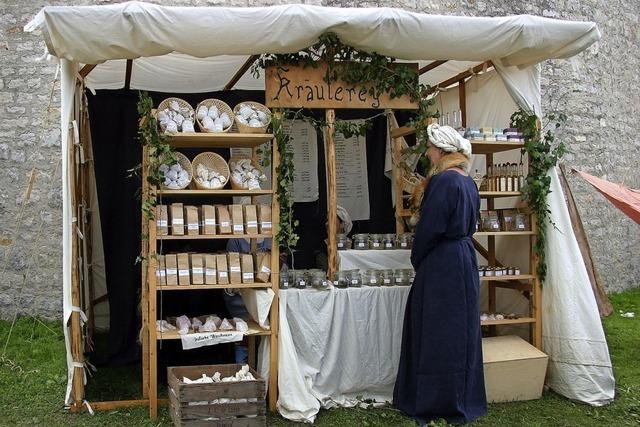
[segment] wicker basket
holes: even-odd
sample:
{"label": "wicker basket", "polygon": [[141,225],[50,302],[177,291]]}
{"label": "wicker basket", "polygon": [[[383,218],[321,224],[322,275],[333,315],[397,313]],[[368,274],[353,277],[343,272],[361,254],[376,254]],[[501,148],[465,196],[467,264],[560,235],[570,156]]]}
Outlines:
{"label": "wicker basket", "polygon": [[[192,162],[192,166],[194,173],[192,181],[198,189],[210,190],[213,189],[220,189],[224,187],[229,180],[230,170],[228,165],[224,158],[217,154],[212,152],[202,152],[195,157]],[[201,164],[206,167],[215,171],[224,176],[226,180],[225,183],[217,187],[208,187],[202,184],[202,183],[197,176],[197,168],[199,164]]]}
{"label": "wicker basket", "polygon": [[417,186],[421,185],[424,178],[420,174],[410,173],[403,169],[402,178],[402,188],[404,193],[413,194]]}
{"label": "wicker basket", "polygon": [[156,119],[158,119],[158,113],[170,107],[170,102],[175,101],[180,105],[181,110],[188,110],[189,117],[184,117],[194,119],[195,117],[195,113],[193,107],[186,101],[176,97],[172,97],[164,100],[159,104],[156,110],[155,115]]}
{"label": "wicker basket", "polygon": [[192,165],[188,158],[183,154],[179,152],[174,152],[176,159],[178,164],[179,163],[183,169],[187,171],[189,179],[186,185],[182,187],[178,188],[171,188],[167,187],[161,182],[161,188],[171,190],[184,189],[188,187],[193,178],[193,170]]}
{"label": "wicker basket", "polygon": [[[236,117],[235,122],[239,133],[266,133],[271,122],[271,111],[265,106],[259,103],[250,101],[245,101],[247,102],[242,102],[236,105],[233,110]],[[250,106],[263,112],[267,114],[269,120],[265,126],[259,127],[252,127],[242,123],[237,120],[238,112],[242,104]]]}
{"label": "wicker basket", "polygon": [[[250,159],[251,161],[252,166],[257,169],[262,173],[261,167],[260,166],[254,159],[246,157],[231,157],[228,162],[230,166],[230,164],[242,159]],[[246,190],[246,188],[242,186],[242,184],[237,182],[233,180],[233,176],[231,173],[229,180],[231,184],[231,188],[237,190]]]}
{"label": "wicker basket", "polygon": [[[196,108],[196,114],[200,106],[205,106],[208,108],[215,105],[219,109],[220,114],[227,113],[230,119],[231,123],[228,127],[223,129],[223,132],[229,132],[233,125],[235,118],[234,112],[229,106],[229,105],[222,101],[217,99],[205,99],[198,104]],[[211,131],[206,129],[201,122],[196,116],[196,120],[201,132],[206,133],[214,133]]]}

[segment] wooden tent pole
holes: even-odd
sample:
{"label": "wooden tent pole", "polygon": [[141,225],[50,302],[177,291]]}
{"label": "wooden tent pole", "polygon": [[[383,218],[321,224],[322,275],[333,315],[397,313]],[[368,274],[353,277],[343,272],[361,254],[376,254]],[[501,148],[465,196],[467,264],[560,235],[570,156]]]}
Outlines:
{"label": "wooden tent pole", "polygon": [[420,68],[419,72],[419,76],[447,62],[447,60],[437,60],[430,63],[424,67]]}
{"label": "wooden tent pole", "polygon": [[460,119],[461,123],[461,127],[466,128],[467,124],[467,120],[466,97],[466,83],[464,79],[459,82],[459,105],[461,113],[461,117]]}
{"label": "wooden tent pole", "polygon": [[[148,330],[149,326],[149,302],[148,269],[149,241],[142,238],[141,247],[142,262],[141,277],[141,320],[142,338],[141,342],[142,350],[142,390],[143,398],[147,399],[149,390],[149,343],[150,343]],[[148,146],[144,145],[142,151],[142,191],[143,197],[149,193],[148,172]],[[142,222],[142,235],[148,235],[149,231],[149,224],[143,217]]]}
{"label": "wooden tent pole", "polygon": [[327,215],[328,229],[328,241],[327,245],[328,259],[328,276],[330,280],[335,280],[337,271],[337,248],[336,244],[337,222],[337,192],[336,187],[337,183],[335,149],[334,133],[335,115],[335,110],[329,108],[326,112],[327,131],[326,146],[327,191],[327,201],[328,211]]}
{"label": "wooden tent pole", "polygon": [[130,87],[130,86],[132,71],[133,60],[129,58],[126,62],[125,81],[124,89],[129,91]]}
{"label": "wooden tent pole", "polygon": [[[392,142],[391,147],[392,151],[391,155],[392,161],[392,168],[393,190],[395,197],[396,234],[402,234],[405,230],[403,214],[404,213],[402,180],[401,157],[401,137],[392,137]],[[389,120],[390,124],[389,132],[391,133],[392,128],[397,129],[397,120],[392,112]]]}
{"label": "wooden tent pole", "polygon": [[225,86],[223,90],[231,90],[235,85],[251,66],[259,57],[259,55],[251,55],[229,81]]}

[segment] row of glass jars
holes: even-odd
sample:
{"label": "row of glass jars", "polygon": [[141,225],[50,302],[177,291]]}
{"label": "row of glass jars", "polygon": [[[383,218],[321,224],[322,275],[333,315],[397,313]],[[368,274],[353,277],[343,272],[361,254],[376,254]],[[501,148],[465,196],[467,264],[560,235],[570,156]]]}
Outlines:
{"label": "row of glass jars", "polygon": [[[361,250],[374,249],[411,249],[413,242],[413,233],[405,233],[398,235],[390,233],[384,234],[370,234],[360,233],[353,236],[353,249]],[[342,250],[351,249],[349,240],[345,234],[338,234],[336,237],[338,250]]]}
{"label": "row of glass jars", "polygon": [[290,270],[280,275],[280,289],[297,288],[303,289],[309,287],[319,289],[327,289],[331,283],[337,288],[360,287],[363,285],[368,286],[410,286],[413,282],[415,275],[414,269],[396,269],[374,270],[376,269],[365,270],[361,273],[359,269],[338,271],[337,280],[332,283],[327,278],[325,271],[317,269],[312,269],[308,270]]}
{"label": "row of glass jars", "polygon": [[521,271],[519,267],[502,267],[482,266],[478,267],[480,277],[509,276],[515,275],[517,276],[521,274]]}

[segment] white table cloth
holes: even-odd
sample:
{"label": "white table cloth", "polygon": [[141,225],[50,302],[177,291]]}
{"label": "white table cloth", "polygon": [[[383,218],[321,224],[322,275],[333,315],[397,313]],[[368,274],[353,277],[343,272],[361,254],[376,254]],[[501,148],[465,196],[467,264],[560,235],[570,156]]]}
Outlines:
{"label": "white table cloth", "polygon": [[279,302],[280,313],[279,338],[279,390],[278,409],[284,417],[293,420],[313,422],[320,407],[349,406],[357,404],[357,396],[383,402],[391,400],[399,361],[404,311],[410,287],[394,287],[369,287],[327,290],[299,289],[281,290]]}
{"label": "white table cloth", "polygon": [[361,269],[359,270],[372,269],[413,269],[410,260],[411,249],[395,249],[393,250],[350,250],[338,251],[338,264],[340,270]]}

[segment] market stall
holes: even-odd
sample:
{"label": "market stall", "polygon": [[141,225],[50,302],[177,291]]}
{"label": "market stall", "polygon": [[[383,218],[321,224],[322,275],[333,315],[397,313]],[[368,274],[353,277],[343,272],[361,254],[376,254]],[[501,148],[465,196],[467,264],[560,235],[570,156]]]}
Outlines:
{"label": "market stall", "polygon": [[[420,81],[439,89],[440,112],[464,111],[463,126],[507,127],[509,116],[518,108],[541,115],[539,62],[553,58],[566,58],[581,52],[600,38],[594,23],[560,21],[530,16],[483,18],[426,15],[391,9],[341,9],[297,5],[262,8],[173,8],[133,2],[109,6],[67,7],[45,7],[25,29],[41,30],[50,53],[59,59],[61,68],[61,121],[63,160],[63,295],[69,375],[66,403],[81,406],[84,399],[81,311],[86,308],[80,297],[90,276],[98,287],[105,282],[99,265],[92,265],[81,278],[77,272],[91,264],[89,254],[99,258],[100,244],[93,240],[93,251],[78,253],[80,233],[76,233],[78,210],[75,187],[75,149],[84,142],[74,138],[72,123],[79,122],[83,89],[125,89],[180,93],[198,93],[235,88],[264,90],[265,82],[246,73],[259,54],[296,52],[316,42],[321,35],[332,31],[345,45],[419,63]],[[392,341],[402,313],[404,288],[336,289],[327,294],[293,290],[279,292],[275,286],[272,319],[271,348],[270,407],[275,407],[275,388],[280,387],[280,412],[296,419],[313,420],[321,404],[345,403],[343,396],[387,397],[399,343]],[[539,344],[550,357],[548,384],[563,395],[593,404],[605,404],[613,398],[613,378],[606,343],[583,264],[567,257],[579,253],[570,227],[548,231],[549,254],[545,296],[536,308],[541,317],[534,321],[541,333]],[[363,382],[331,383],[331,369],[324,372],[315,360],[306,367],[303,362],[315,328],[304,328],[297,323],[307,316],[325,340],[331,338],[335,357],[356,357],[356,343],[370,342],[375,361],[381,365],[380,375]],[[346,309],[351,295],[364,299],[358,307],[370,306],[380,327],[395,330],[377,340],[370,330],[357,328],[359,317],[344,320],[340,328],[333,328],[307,309],[313,302],[331,323],[339,320],[332,314],[338,308]],[[328,218],[336,217],[335,153],[332,140],[333,107],[327,107]],[[549,171],[555,189],[549,201],[554,222],[561,226],[569,223],[554,169]],[[329,221],[329,275],[336,273],[335,222]],[[149,404],[155,416],[155,389],[144,387],[148,391],[137,404]],[[282,375],[287,357],[299,357],[299,370]],[[449,88],[458,85],[453,99],[462,100],[465,106],[447,108]],[[349,332],[359,336],[355,344],[340,334]],[[395,142],[406,132],[389,130]],[[501,244],[491,240],[494,236],[486,235],[488,246]],[[386,303],[394,307],[390,313],[380,309]],[[312,379],[309,370],[321,369]],[[279,352],[280,375],[275,369]],[[297,389],[305,391],[291,400]],[[108,34],[95,28],[109,28]],[[569,378],[586,379],[577,383]],[[278,341],[278,317],[281,325]]]}

